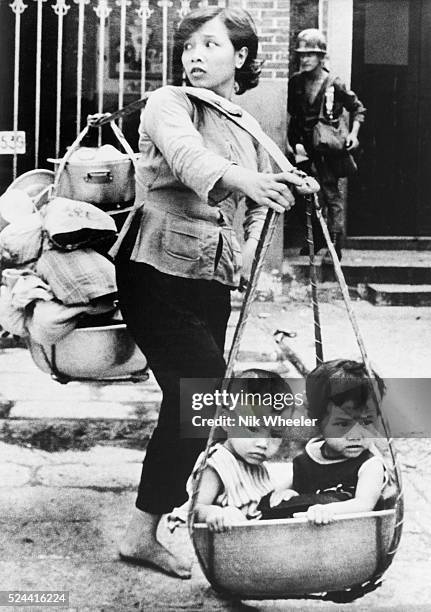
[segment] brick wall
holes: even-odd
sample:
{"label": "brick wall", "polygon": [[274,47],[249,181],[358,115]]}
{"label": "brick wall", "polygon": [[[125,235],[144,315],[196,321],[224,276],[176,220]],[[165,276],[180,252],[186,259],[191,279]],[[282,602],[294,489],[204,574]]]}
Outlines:
{"label": "brick wall", "polygon": [[291,0],[250,0],[247,3],[247,8],[253,16],[259,29],[260,41],[260,58],[264,60],[262,75],[262,79],[286,79],[288,75],[289,49],[290,11]]}
{"label": "brick wall", "polygon": [[254,18],[259,32],[260,46],[259,57],[264,60],[262,75],[263,80],[269,79],[271,80],[286,79],[297,69],[294,51],[296,35],[303,29],[313,27],[318,27],[319,0],[248,0],[244,3],[239,0],[229,2],[230,6],[245,6]]}
{"label": "brick wall", "polygon": [[262,80],[287,79],[288,75],[289,49],[290,9],[293,0],[245,0],[245,2],[240,0],[231,0],[228,6],[241,6],[247,9],[250,13],[255,21],[258,30],[260,42],[259,53],[259,58],[264,60],[264,64],[262,70]]}
{"label": "brick wall", "polygon": [[319,19],[319,0],[291,0],[290,23],[290,29],[289,33],[290,43],[289,47],[290,51],[289,62],[289,75],[297,71],[297,62],[294,51],[296,44],[296,38],[299,32],[308,28],[317,28]]}

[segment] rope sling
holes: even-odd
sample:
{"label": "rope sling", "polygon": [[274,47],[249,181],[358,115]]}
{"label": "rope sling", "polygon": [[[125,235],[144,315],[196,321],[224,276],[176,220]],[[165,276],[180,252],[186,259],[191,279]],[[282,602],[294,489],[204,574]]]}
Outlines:
{"label": "rope sling", "polygon": [[[277,597],[288,598],[306,598],[345,602],[352,601],[379,586],[381,577],[390,564],[398,547],[401,534],[403,518],[403,498],[400,471],[389,429],[380,406],[381,402],[363,340],[351,304],[347,286],[334,248],[320,208],[316,194],[307,197],[307,239],[309,244],[310,270],[315,342],[316,364],[323,363],[323,354],[317,286],[317,276],[314,258],[314,243],[311,216],[314,210],[320,224],[333,262],[335,274],[342,293],[347,312],[359,346],[366,371],[372,385],[372,390],[388,443],[397,493],[394,503],[395,511],[395,523],[390,546],[386,554],[380,557],[373,575],[365,582],[341,590],[323,593],[308,593],[305,587],[303,595],[284,593]],[[233,375],[241,340],[256,291],[258,281],[268,249],[274,234],[280,214],[269,208],[257,247],[239,318],[229,353],[223,386]],[[226,101],[210,91],[197,88],[181,87],[192,101],[197,100],[214,108],[252,136],[266,150],[282,171],[291,172],[294,168],[274,142],[264,133],[255,119],[246,112],[230,103],[226,106]],[[215,434],[215,425],[210,431],[204,453],[194,481],[188,520],[189,531],[201,566],[209,582],[223,591],[223,585],[215,585],[195,538],[195,507],[201,478]],[[95,115],[88,118],[88,126],[100,127],[109,123],[123,145],[124,137],[113,122],[117,119],[130,114],[145,107],[149,94],[143,98],[111,114]],[[71,148],[75,149],[87,132],[87,127]],[[298,370],[303,376],[306,370],[298,359]],[[60,173],[72,152],[70,149],[60,168]],[[131,218],[139,206],[136,202],[129,216]],[[289,521],[261,521],[261,523],[285,523]],[[277,342],[283,351],[282,343],[279,338]],[[286,346],[285,351],[289,359],[290,353]],[[130,154],[126,142],[125,150]],[[57,176],[55,188],[59,185]],[[269,595],[266,599],[274,598]]]}

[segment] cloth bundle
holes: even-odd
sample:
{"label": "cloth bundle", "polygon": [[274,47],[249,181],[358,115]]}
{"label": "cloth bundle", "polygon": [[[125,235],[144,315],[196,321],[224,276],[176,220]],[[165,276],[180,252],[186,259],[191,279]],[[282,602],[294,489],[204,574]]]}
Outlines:
{"label": "cloth bundle", "polygon": [[6,331],[21,337],[31,336],[33,340],[41,344],[54,344],[77,327],[84,316],[93,316],[115,311],[116,286],[114,264],[90,246],[104,243],[107,250],[116,236],[115,223],[111,217],[91,204],[55,197],[41,212],[28,215],[18,222],[12,223],[0,232],[0,258],[2,266],[9,264],[9,269],[3,269],[0,296],[0,324]]}
{"label": "cloth bundle", "polygon": [[44,239],[42,225],[42,220],[39,212],[35,212],[20,219],[6,226],[0,233],[0,264],[2,268],[28,265],[36,261],[42,252],[44,247]]}
{"label": "cloth bundle", "polygon": [[103,296],[117,292],[114,265],[102,255],[91,249],[79,249],[74,251],[63,252],[56,250],[45,251],[39,259],[36,268],[38,276],[49,285],[56,299],[66,305],[88,304],[92,301]]}
{"label": "cloth bundle", "polygon": [[116,226],[113,218],[95,206],[86,202],[77,201],[61,197],[56,197],[45,207],[43,223],[46,232],[53,246],[62,250],[74,250],[78,248],[92,247],[103,243],[107,252],[117,237]]}

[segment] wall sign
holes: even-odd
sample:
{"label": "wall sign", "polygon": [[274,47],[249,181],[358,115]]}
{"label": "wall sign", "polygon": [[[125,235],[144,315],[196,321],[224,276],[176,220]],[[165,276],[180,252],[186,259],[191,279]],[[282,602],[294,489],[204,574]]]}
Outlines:
{"label": "wall sign", "polygon": [[24,131],[0,131],[0,155],[21,154],[26,154],[26,135]]}

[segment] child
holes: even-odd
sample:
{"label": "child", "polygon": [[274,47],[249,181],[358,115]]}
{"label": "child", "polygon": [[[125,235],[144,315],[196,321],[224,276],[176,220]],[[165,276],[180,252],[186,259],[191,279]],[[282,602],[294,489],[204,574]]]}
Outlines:
{"label": "child", "polygon": [[[316,524],[327,524],[338,514],[370,511],[374,509],[381,495],[386,479],[385,467],[373,444],[373,440],[376,436],[377,409],[368,378],[363,364],[348,360],[333,360],[320,365],[307,376],[306,387],[309,416],[318,419],[321,437],[310,440],[301,454],[294,459],[292,487],[298,495],[272,512],[265,499],[261,505],[264,518],[276,518],[289,516],[288,509],[292,513],[306,511],[307,518]],[[374,373],[379,392],[382,397],[385,390],[384,382]]]}
{"label": "child", "polygon": [[[278,475],[276,469],[271,470],[266,462],[278,452],[282,442],[281,430],[264,423],[264,417],[277,414],[285,418],[290,417],[295,407],[291,388],[278,374],[255,369],[245,371],[228,391],[233,392],[241,390],[245,393],[267,395],[280,401],[268,406],[248,404],[235,409],[236,419],[248,417],[250,424],[229,426],[224,427],[227,437],[224,442],[215,444],[211,449],[202,476],[195,510],[197,522],[206,522],[210,530],[220,532],[229,529],[233,524],[262,517],[258,505],[263,497],[283,488],[283,481],[289,482],[283,463],[283,478]],[[173,511],[168,519],[172,530],[179,522],[185,522],[189,501],[183,506]],[[199,457],[187,486],[188,493],[191,494],[192,483],[203,456]],[[279,499],[284,496],[278,494]]]}
{"label": "child", "polygon": [[[281,437],[273,437],[278,433],[265,426],[248,428],[238,437],[238,428],[226,428],[227,440],[211,449],[207,464],[203,472],[196,506],[197,522],[206,522],[211,531],[226,531],[232,524],[249,519],[264,519],[287,518],[305,510],[308,520],[317,524],[328,524],[336,515],[374,510],[386,481],[385,467],[373,444],[376,434],[377,411],[364,365],[351,360],[334,360],[320,365],[307,376],[306,387],[309,416],[318,420],[321,437],[310,439],[302,453],[293,460],[293,464],[277,464],[283,466],[281,477],[267,461],[276,454],[281,444]],[[278,385],[286,391],[291,388],[281,379],[273,379],[272,393]],[[374,374],[380,394],[384,394],[385,386],[382,380]],[[262,383],[268,381],[260,381],[259,389],[263,392],[268,390]],[[254,414],[259,413],[263,407],[254,407]]]}

